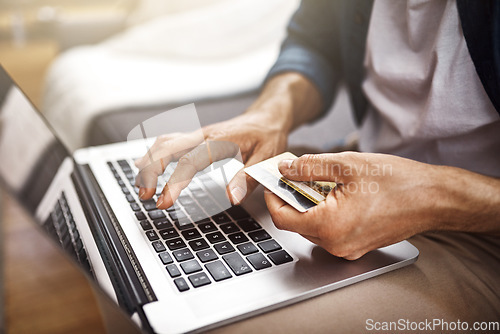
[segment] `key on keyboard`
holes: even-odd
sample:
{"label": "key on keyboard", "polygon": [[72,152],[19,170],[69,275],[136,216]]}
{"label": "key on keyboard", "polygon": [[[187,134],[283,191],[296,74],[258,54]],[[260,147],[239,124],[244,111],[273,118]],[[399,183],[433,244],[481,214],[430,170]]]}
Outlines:
{"label": "key on keyboard", "polygon": [[[138,189],[135,185],[135,166],[124,159],[116,162],[118,167],[109,161],[108,165],[119,186],[136,217],[138,226],[150,241],[154,252],[158,254],[158,259],[172,279],[179,292],[189,291],[190,287],[198,288],[212,283],[207,273],[216,283],[233,277],[232,272],[236,276],[252,273],[252,267],[257,271],[292,261],[293,259],[241,206],[234,206],[224,211],[219,206],[223,201],[213,200],[225,193],[225,189],[217,189],[217,184],[207,175],[202,175],[191,182],[171,208],[164,210],[157,209],[155,198],[144,200],[138,199]],[[57,223],[62,224],[60,229],[53,228],[51,233],[58,237],[58,232],[67,230],[63,217],[64,208],[58,208],[54,218]],[[174,163],[166,168],[165,176],[161,177],[163,184],[159,183],[156,191],[161,192],[165,181],[173,171]],[[67,248],[71,245],[67,237],[62,239]],[[121,171],[125,177],[122,180]]]}

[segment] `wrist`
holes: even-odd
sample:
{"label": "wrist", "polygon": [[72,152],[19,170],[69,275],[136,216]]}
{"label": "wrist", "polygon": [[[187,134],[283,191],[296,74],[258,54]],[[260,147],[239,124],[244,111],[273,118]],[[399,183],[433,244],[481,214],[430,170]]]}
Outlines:
{"label": "wrist", "polygon": [[313,119],[318,116],[321,110],[321,97],[315,86],[306,78],[302,74],[290,72],[280,74],[272,78],[267,82],[258,98],[249,108],[245,114],[254,116],[265,122],[271,122],[266,124],[276,124],[283,131],[288,134],[299,126]]}
{"label": "wrist", "polygon": [[242,115],[247,121],[262,127],[271,127],[275,131],[279,131],[286,135],[288,135],[292,130],[292,126],[291,111],[289,107],[284,103],[280,103],[276,101],[272,106],[267,106],[251,107]]}

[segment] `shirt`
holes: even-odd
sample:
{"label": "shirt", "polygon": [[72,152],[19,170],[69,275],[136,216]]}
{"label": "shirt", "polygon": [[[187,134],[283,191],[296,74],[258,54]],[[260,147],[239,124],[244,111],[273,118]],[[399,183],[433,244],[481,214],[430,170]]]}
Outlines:
{"label": "shirt", "polygon": [[496,110],[487,95],[474,67],[463,35],[455,1],[425,1],[419,0],[397,1],[383,1],[375,0],[368,32],[365,59],[366,76],[362,86],[370,105],[360,131],[360,149],[364,151],[389,153],[428,163],[455,166],[492,176],[500,176],[500,155],[495,153],[500,152],[500,121]]}

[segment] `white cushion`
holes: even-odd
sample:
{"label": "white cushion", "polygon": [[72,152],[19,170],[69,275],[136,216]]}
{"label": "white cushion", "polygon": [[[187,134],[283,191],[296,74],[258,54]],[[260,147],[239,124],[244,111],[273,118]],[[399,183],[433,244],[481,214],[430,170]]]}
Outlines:
{"label": "white cushion", "polygon": [[257,89],[278,54],[280,42],[284,36],[286,24],[297,5],[297,1],[283,0],[229,0],[215,3],[210,6],[186,12],[164,16],[134,27],[98,45],[74,48],[64,53],[52,64],[47,76],[44,96],[43,111],[71,150],[84,145],[88,126],[93,118],[101,113],[126,107],[137,107],[161,104],[185,104],[204,98],[221,98]]}

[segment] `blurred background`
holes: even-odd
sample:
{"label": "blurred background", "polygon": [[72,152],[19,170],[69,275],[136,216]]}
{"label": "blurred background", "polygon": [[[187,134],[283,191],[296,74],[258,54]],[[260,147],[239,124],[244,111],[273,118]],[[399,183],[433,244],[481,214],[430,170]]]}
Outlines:
{"label": "blurred background", "polygon": [[[285,36],[287,22],[299,4],[299,0],[0,0],[0,62],[31,100],[44,114],[70,149],[125,140],[128,132],[138,123],[163,111],[194,102],[202,125],[228,119],[243,112],[255,99],[266,74],[278,55],[280,43]],[[29,223],[29,219],[7,194],[2,194],[2,213],[5,308],[6,328],[9,333],[48,333],[103,332],[104,328],[97,304],[87,281],[69,261]],[[289,139],[289,145],[299,151],[329,151],[332,147],[345,144],[348,137],[355,129],[346,92],[341,90],[331,111],[319,121],[296,130]]]}
{"label": "blurred background", "polygon": [[[268,70],[276,59],[288,20],[299,5],[297,0],[84,0],[0,0],[0,60],[46,116],[70,149],[125,140],[127,132],[141,121],[165,110],[195,102],[202,125],[230,118],[243,112],[255,98]],[[339,97],[340,105],[335,115],[299,130],[290,137],[290,146],[298,146],[314,143],[316,150],[324,151],[342,141],[354,128],[346,97],[343,92]]]}
{"label": "blurred background", "polygon": [[[42,99],[43,81],[49,65],[57,56],[66,49],[79,44],[96,43],[122,29],[129,12],[133,9],[135,1],[84,0],[0,0],[0,60],[3,65],[37,106],[41,106]],[[95,26],[95,21],[99,21],[102,27]]]}

